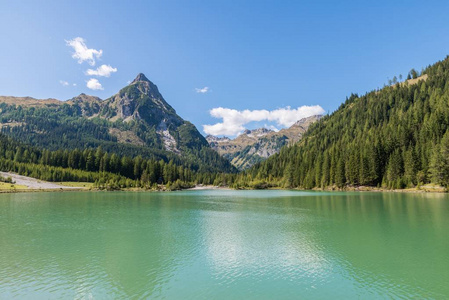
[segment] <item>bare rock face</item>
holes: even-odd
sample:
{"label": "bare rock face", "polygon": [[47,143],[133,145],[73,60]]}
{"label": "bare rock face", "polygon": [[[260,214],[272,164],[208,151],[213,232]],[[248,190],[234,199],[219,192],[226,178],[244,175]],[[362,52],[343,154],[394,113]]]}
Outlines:
{"label": "bare rock face", "polygon": [[135,79],[130,83],[133,84],[134,84],[138,82],[150,82],[148,78],[142,73],[139,73]]}
{"label": "bare rock face", "polygon": [[41,100],[28,97],[0,97],[0,103],[13,104],[25,107],[46,107],[61,110],[65,104],[72,105],[74,115],[90,118],[98,117],[110,122],[119,124],[123,122],[127,126],[118,126],[109,131],[110,135],[116,137],[118,141],[124,141],[138,145],[144,144],[178,154],[182,154],[182,149],[193,148],[198,149],[209,146],[205,139],[192,124],[182,119],[176,112],[165,100],[159,91],[158,87],[140,72],[131,83],[109,98],[104,100],[94,96],[87,95],[83,93],[66,101],[51,99]]}
{"label": "bare rock face", "polygon": [[207,134],[206,139],[209,143],[221,143],[230,141],[231,139],[227,137],[217,137],[212,135],[208,135]]}
{"label": "bare rock face", "polygon": [[320,119],[321,115],[316,115],[310,117],[304,118],[298,121],[290,127],[276,132],[266,128],[262,128],[251,130],[246,129],[243,133],[232,140],[226,137],[220,138],[208,135],[206,138],[212,148],[218,152],[224,157],[231,161],[232,164],[239,169],[245,169],[279,152],[282,147],[286,145],[298,142],[311,124]]}
{"label": "bare rock face", "polygon": [[182,152],[177,148],[177,143],[175,139],[168,129],[167,125],[167,121],[165,119],[160,122],[157,128],[157,132],[161,138],[165,149],[168,151],[173,152],[179,154]]}
{"label": "bare rock face", "polygon": [[154,130],[161,144],[165,150],[178,154],[182,153],[181,149],[183,145],[189,147],[197,147],[208,146],[207,142],[194,126],[177,115],[175,110],[167,103],[159,91],[156,85],[151,82],[144,74],[140,73],[130,84],[122,89],[115,95],[104,101],[108,109],[103,116],[113,121],[121,119],[128,123],[133,121],[144,124],[150,131]]}
{"label": "bare rock face", "polygon": [[[200,169],[205,172],[215,172],[222,171],[231,172],[236,171],[227,160],[221,157],[211,149],[208,143],[193,124],[181,118],[172,107],[167,103],[156,85],[149,80],[144,74],[140,73],[130,84],[124,87],[114,95],[104,100],[97,97],[81,94],[66,101],[62,101],[55,99],[36,99],[29,97],[20,97],[0,96],[0,103],[6,107],[0,111],[2,118],[0,128],[5,133],[16,139],[16,127],[20,127],[22,134],[23,141],[32,141],[34,146],[45,148],[50,147],[54,149],[66,149],[101,147],[108,152],[129,156],[136,156],[140,155],[157,159],[171,160],[176,164],[184,164],[193,169]],[[18,110],[26,111],[26,113],[17,113]],[[48,115],[48,120],[41,116]]]}
{"label": "bare rock face", "polygon": [[248,129],[244,131],[244,135],[245,133],[247,136],[256,138],[264,136],[270,133],[275,132],[273,130],[265,128],[257,128],[259,129],[249,130]]}
{"label": "bare rock face", "polygon": [[129,85],[122,89],[115,95],[105,101],[107,106],[111,108],[109,112],[109,117],[115,120],[120,118],[127,122],[134,120],[143,120],[157,127],[163,119],[167,120],[170,123],[175,123],[179,126],[183,121],[180,117],[176,115],[176,111],[166,102],[155,84],[148,80],[144,74],[140,73]]}
{"label": "bare rock face", "polygon": [[319,120],[322,116],[320,115],[314,115],[309,117],[301,119],[294,123],[291,127],[284,129],[281,130],[277,133],[284,135],[289,139],[289,143],[295,143],[301,139],[303,134],[305,133],[311,124]]}
{"label": "bare rock face", "polygon": [[128,97],[128,95],[126,95],[123,97],[118,99],[118,114],[120,117],[121,118],[125,120],[129,117],[134,115],[135,109],[135,104],[133,100]]}

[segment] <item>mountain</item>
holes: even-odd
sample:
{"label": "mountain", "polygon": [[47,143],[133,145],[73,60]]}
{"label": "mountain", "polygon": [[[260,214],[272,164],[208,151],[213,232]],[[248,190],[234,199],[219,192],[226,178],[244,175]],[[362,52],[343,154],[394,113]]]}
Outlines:
{"label": "mountain", "polygon": [[252,145],[258,141],[262,137],[273,131],[265,128],[259,128],[261,129],[250,130],[246,130],[241,134],[234,139],[231,139],[227,137],[217,137],[210,135],[206,136],[206,139],[209,143],[212,148],[222,155],[231,154],[241,151],[248,146]]}
{"label": "mountain", "polygon": [[409,80],[369,92],[362,96],[352,95],[334,112],[312,125],[299,142],[292,147],[284,147],[280,152],[242,174],[235,181],[236,186],[270,186],[297,187],[306,189],[317,188],[327,188],[331,189],[348,187],[369,186],[388,188],[420,187],[427,184],[449,186],[449,56],[446,59],[424,69],[420,77],[413,69],[409,74]]}
{"label": "mountain", "polygon": [[232,163],[236,167],[241,170],[247,169],[255,164],[264,160],[274,154],[279,152],[282,147],[288,144],[294,143],[300,140],[302,136],[309,126],[321,118],[318,114],[298,121],[290,127],[276,132],[270,129],[262,128],[251,130],[245,130],[243,133],[232,140],[226,137],[219,138],[209,135],[206,138],[211,147]]}
{"label": "mountain", "polygon": [[179,165],[186,165],[195,170],[200,170],[204,172],[233,172],[234,168],[229,163],[210,148],[205,138],[201,135],[193,124],[181,118],[176,112],[165,100],[156,86],[141,73],[132,82],[110,98],[103,100],[97,97],[81,94],[66,101],[51,99],[40,100],[28,97],[0,97],[0,125],[2,133],[26,144],[48,150],[96,148],[100,147],[105,151],[131,157],[141,156],[145,158],[153,158],[157,160],[171,161]]}

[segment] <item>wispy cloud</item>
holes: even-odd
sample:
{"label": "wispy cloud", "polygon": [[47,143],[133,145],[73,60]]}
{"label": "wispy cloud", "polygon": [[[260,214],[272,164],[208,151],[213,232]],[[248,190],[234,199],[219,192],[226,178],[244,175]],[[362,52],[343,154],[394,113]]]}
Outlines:
{"label": "wispy cloud", "polygon": [[203,129],[206,134],[217,135],[223,135],[234,136],[240,133],[245,129],[244,125],[253,122],[265,121],[276,122],[278,126],[289,127],[299,120],[314,115],[319,115],[324,113],[324,109],[318,105],[313,106],[302,106],[295,109],[290,107],[280,108],[272,111],[264,110],[246,110],[240,111],[233,109],[219,107],[215,108],[210,111],[210,116],[223,120],[223,122],[210,125],[203,125]]}
{"label": "wispy cloud", "polygon": [[210,88],[206,86],[207,87],[199,88],[195,88],[196,93],[200,93],[204,94],[209,92],[210,90]]}
{"label": "wispy cloud", "polygon": [[73,58],[78,60],[79,65],[85,61],[88,62],[89,65],[94,66],[96,61],[95,60],[101,57],[103,52],[103,50],[98,50],[90,48],[87,47],[84,39],[80,37],[79,37],[74,38],[74,39],[66,41],[67,46],[68,46],[72,47],[75,52],[72,55]]}
{"label": "wispy cloud", "polygon": [[89,69],[86,71],[86,75],[94,76],[109,77],[110,77],[111,74],[117,72],[117,68],[113,68],[112,66],[103,64],[95,70],[93,69]]}
{"label": "wispy cloud", "polygon": [[88,80],[86,85],[89,89],[94,90],[103,90],[103,88],[101,84],[97,79],[93,78],[92,78]]}
{"label": "wispy cloud", "polygon": [[58,82],[63,86],[68,86],[69,84],[67,81],[61,80]]}

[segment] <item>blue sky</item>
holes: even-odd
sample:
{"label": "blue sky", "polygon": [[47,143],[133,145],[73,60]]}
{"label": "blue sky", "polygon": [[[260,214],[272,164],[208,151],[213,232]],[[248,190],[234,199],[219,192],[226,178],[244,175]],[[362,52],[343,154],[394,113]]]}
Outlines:
{"label": "blue sky", "polygon": [[[411,68],[419,69],[446,57],[449,47],[449,1],[131,1],[0,1],[0,95],[28,96],[66,100],[83,92],[105,98],[116,93],[141,71],[156,84],[165,98],[183,118],[192,121],[204,134],[203,125],[223,122],[209,114],[212,109],[222,107],[221,116],[232,115],[229,122],[250,122],[239,126],[254,128],[262,125],[284,127],[292,121],[281,121],[278,115],[288,116],[288,105],[292,110],[305,105],[319,105],[325,112],[335,110],[351,92],[363,93],[381,86],[396,74],[406,75]],[[65,42],[81,36],[89,49],[102,50],[101,56],[95,59],[95,66],[91,66],[87,60],[80,64],[72,57],[73,49]],[[84,73],[89,69],[97,70],[102,64],[118,70],[108,77],[88,76]],[[86,85],[90,78],[97,79],[103,90],[91,90]],[[244,109],[257,116],[262,109],[268,111],[264,116],[252,118],[245,114]],[[196,91],[208,87],[204,94]]]}

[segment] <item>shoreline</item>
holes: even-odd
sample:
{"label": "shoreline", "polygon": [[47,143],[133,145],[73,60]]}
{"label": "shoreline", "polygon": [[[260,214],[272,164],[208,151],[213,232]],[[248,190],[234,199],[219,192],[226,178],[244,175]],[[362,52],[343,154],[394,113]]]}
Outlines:
{"label": "shoreline", "polygon": [[247,187],[241,188],[232,188],[228,186],[219,186],[198,184],[193,187],[172,190],[168,189],[163,185],[158,185],[159,189],[131,188],[126,188],[115,190],[100,189],[92,187],[92,183],[80,182],[50,182],[9,172],[0,172],[0,175],[4,177],[11,177],[13,183],[8,183],[2,182],[0,188],[0,193],[51,192],[96,191],[103,191],[107,192],[112,191],[137,192],[158,192],[181,191],[195,191],[218,190],[288,190],[305,191],[338,192],[384,192],[407,193],[447,193],[448,191],[445,187],[431,184],[428,184],[416,187],[403,189],[387,189],[379,187],[361,186],[347,186],[343,188],[332,186],[324,188],[316,188],[310,189],[271,187],[260,189]]}
{"label": "shoreline", "polygon": [[324,188],[326,189],[311,189],[318,191],[344,191],[349,192],[347,191],[362,192],[387,192],[410,193],[447,193],[448,191],[447,189],[441,186],[432,185],[428,184],[417,187],[401,189],[388,189],[379,187],[361,186],[349,186],[342,189]]}
{"label": "shoreline", "polygon": [[0,176],[4,178],[9,178],[11,182],[2,182],[2,187],[1,192],[29,191],[42,190],[78,190],[85,189],[82,187],[70,186],[42,180],[27,176],[21,175],[11,172],[6,172],[0,171]]}
{"label": "shoreline", "polygon": [[321,192],[365,192],[388,193],[409,193],[413,194],[426,193],[434,193],[443,194],[448,193],[448,191],[439,189],[418,189],[414,188],[404,189],[396,189],[392,190],[388,189],[363,187],[363,189],[359,188],[339,189],[312,189],[282,188],[252,189],[251,188],[235,189],[228,187],[212,186],[206,185],[208,186],[197,186],[190,188],[174,190],[167,190],[165,189],[155,190],[140,188],[129,188],[113,190],[90,188],[77,188],[69,187],[65,188],[39,189],[18,189],[0,190],[0,194],[19,193],[28,193],[51,192],[169,192],[192,191],[215,191],[219,190],[224,191],[272,191],[276,190],[283,191],[301,191],[308,192],[306,191]]}
{"label": "shoreline", "polygon": [[229,187],[216,186],[212,185],[205,185],[199,184],[194,187],[185,189],[182,190],[189,190],[193,191],[198,190],[237,190]]}

